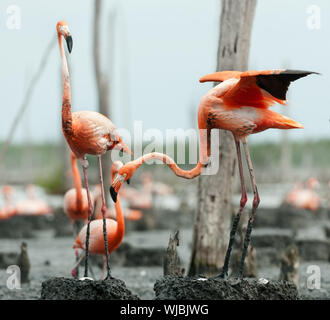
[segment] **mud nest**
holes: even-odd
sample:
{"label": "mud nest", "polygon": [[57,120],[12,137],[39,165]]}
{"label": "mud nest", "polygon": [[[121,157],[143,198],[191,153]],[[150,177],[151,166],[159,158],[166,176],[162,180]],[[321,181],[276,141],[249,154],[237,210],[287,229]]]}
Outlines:
{"label": "mud nest", "polygon": [[101,280],[93,281],[88,279],[84,280],[71,279],[62,277],[48,279],[42,283],[41,300],[139,300],[138,296],[134,294],[128,289],[123,281],[118,279],[113,278],[109,280]]}
{"label": "mud nest", "polygon": [[166,276],[161,279],[156,281],[154,288],[156,300],[300,300],[296,286],[290,282],[270,281],[266,283],[260,280],[254,279],[244,279],[239,282],[235,279],[223,280],[208,279],[199,277],[188,277]]}

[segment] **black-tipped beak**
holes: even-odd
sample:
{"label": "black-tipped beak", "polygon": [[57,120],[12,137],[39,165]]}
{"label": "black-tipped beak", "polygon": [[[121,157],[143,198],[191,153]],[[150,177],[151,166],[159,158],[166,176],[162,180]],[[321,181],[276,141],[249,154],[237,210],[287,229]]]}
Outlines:
{"label": "black-tipped beak", "polygon": [[112,185],[110,188],[110,194],[112,199],[116,204],[117,200],[117,193]]}
{"label": "black-tipped beak", "polygon": [[67,45],[69,53],[71,53],[73,45],[73,41],[71,35],[70,35],[65,38]]}
{"label": "black-tipped beak", "polygon": [[127,179],[126,181],[129,186],[130,183],[130,179]]}

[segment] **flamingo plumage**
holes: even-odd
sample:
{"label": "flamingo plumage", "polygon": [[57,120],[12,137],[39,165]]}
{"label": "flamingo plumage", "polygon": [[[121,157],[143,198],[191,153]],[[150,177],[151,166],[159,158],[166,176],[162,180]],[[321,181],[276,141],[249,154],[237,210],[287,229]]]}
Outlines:
{"label": "flamingo plumage", "polygon": [[319,195],[315,192],[315,188],[319,186],[318,180],[312,177],[307,180],[305,189],[301,183],[296,183],[293,189],[287,194],[285,201],[291,205],[299,209],[306,210],[315,211],[319,208],[321,203],[321,199]]}
{"label": "flamingo plumage", "polygon": [[195,168],[188,171],[180,169],[171,158],[160,153],[152,153],[141,157],[126,164],[119,170],[118,175],[111,187],[111,195],[115,202],[117,193],[123,182],[131,178],[138,167],[147,160],[156,158],[168,165],[176,175],[183,178],[190,179],[200,175],[210,159],[210,136],[211,129],[223,129],[231,132],[234,138],[237,154],[240,179],[242,191],[239,210],[233,221],[229,242],[222,271],[217,277],[224,278],[228,273],[230,255],[240,217],[247,201],[247,195],[244,180],[240,146],[242,141],[254,194],[252,209],[246,232],[238,276],[242,279],[243,273],[243,267],[256,213],[260,200],[255,179],[252,163],[247,144],[247,136],[272,128],[285,129],[304,128],[301,124],[287,117],[268,109],[274,103],[286,104],[286,93],[291,82],[316,72],[293,70],[279,69],[275,70],[250,71],[243,72],[237,71],[225,71],[209,74],[200,78],[200,82],[221,82],[211,89],[202,98],[198,110],[198,126],[200,133],[200,158]]}
{"label": "flamingo plumage", "polygon": [[[100,174],[100,181],[102,188],[102,208],[104,231],[105,248],[107,248],[106,224],[105,213],[106,207],[104,193],[101,156],[109,150],[116,149],[129,153],[132,153],[122,141],[113,123],[106,117],[98,112],[90,111],[85,111],[71,112],[71,103],[70,80],[66,57],[63,44],[63,37],[66,41],[69,53],[71,53],[73,44],[72,37],[66,22],[62,20],[58,22],[56,26],[62,64],[62,77],[63,87],[62,110],[62,130],[65,138],[71,150],[82,164],[85,184],[87,192],[88,204],[88,220],[87,227],[86,248],[85,271],[84,276],[88,278],[88,258],[89,226],[91,221],[92,211],[92,202],[88,184],[87,171],[88,162],[86,158],[86,154],[96,155],[98,158],[98,162]],[[110,277],[110,269],[108,261],[108,251],[105,249],[107,264],[107,277]]]}
{"label": "flamingo plumage", "polygon": [[[79,220],[84,220],[86,223],[88,219],[88,203],[87,190],[84,188],[82,188],[82,183],[79,171],[77,166],[76,159],[75,155],[71,151],[71,167],[74,183],[74,188],[69,189],[64,196],[64,211],[72,222]],[[92,192],[90,195],[93,204],[94,202],[94,196]]]}

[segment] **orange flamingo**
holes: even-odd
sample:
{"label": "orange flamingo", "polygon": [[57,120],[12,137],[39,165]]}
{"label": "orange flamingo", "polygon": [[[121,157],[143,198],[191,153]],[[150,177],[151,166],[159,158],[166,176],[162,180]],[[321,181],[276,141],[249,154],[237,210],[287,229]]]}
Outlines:
{"label": "orange flamingo", "polygon": [[[112,219],[107,219],[107,238],[109,245],[107,249],[109,255],[119,247],[123,240],[125,231],[125,224],[124,217],[120,203],[119,198],[115,205],[116,215],[116,221]],[[105,243],[104,238],[102,234],[102,220],[93,220],[90,224],[90,252],[94,254],[105,254]],[[87,233],[87,225],[85,225],[79,233],[77,237],[73,246],[74,249],[81,249],[86,250],[85,242]],[[117,173],[119,169],[123,164],[119,161],[114,161],[111,168],[111,172],[112,180]],[[83,254],[77,262],[72,271],[72,274],[75,278],[75,270],[81,261],[84,256]],[[105,258],[104,267],[106,264],[106,255]],[[108,279],[108,273],[107,276]]]}
{"label": "orange flamingo", "polygon": [[[73,233],[74,239],[76,239],[78,233],[77,229],[76,221],[84,220],[86,224],[88,220],[88,203],[87,190],[84,188],[82,188],[82,183],[81,179],[77,165],[75,156],[71,151],[71,166],[74,182],[75,187],[67,191],[64,196],[64,211],[70,219],[72,223]],[[79,255],[77,249],[75,252],[76,257],[76,261],[78,261]],[[93,194],[90,194],[92,203],[94,203],[94,199]],[[78,270],[75,271],[78,272]]]}
{"label": "orange flamingo", "polygon": [[[67,191],[64,196],[64,211],[68,216],[74,225],[74,221],[79,220],[85,220],[86,223],[88,219],[88,203],[87,190],[84,188],[82,188],[82,183],[81,179],[77,165],[75,156],[71,151],[71,166],[74,182],[75,187]],[[94,203],[94,197],[92,193],[90,195],[92,203]]]}
{"label": "orange flamingo", "polygon": [[128,147],[124,144],[119,136],[113,123],[106,117],[98,112],[88,111],[71,112],[71,103],[70,80],[66,57],[63,44],[63,37],[65,38],[69,53],[71,53],[73,44],[72,37],[69,31],[68,24],[64,21],[59,21],[56,26],[62,64],[63,97],[62,102],[62,130],[68,144],[76,157],[82,163],[85,184],[88,200],[88,216],[86,246],[85,273],[85,277],[88,277],[88,259],[89,237],[89,226],[91,221],[92,205],[88,183],[87,174],[88,161],[85,154],[97,155],[100,174],[100,181],[102,188],[102,199],[103,229],[105,244],[105,251],[107,262],[107,277],[110,277],[110,271],[108,259],[105,213],[106,207],[104,193],[101,156],[109,150],[116,149],[129,153],[131,153]]}
{"label": "orange flamingo", "polygon": [[5,199],[5,203],[3,207],[4,208],[0,208],[0,220],[6,220],[17,214],[17,210],[15,206],[11,204],[13,189],[11,186],[7,185],[6,185],[2,188],[2,192]]}
{"label": "orange flamingo", "polygon": [[17,202],[16,205],[17,214],[20,215],[40,215],[51,214],[52,210],[50,206],[44,201],[40,199],[37,199],[35,195],[35,186],[31,184],[30,184],[26,186],[26,192],[28,196],[28,199],[22,200]]}
{"label": "orange flamingo", "polygon": [[[302,125],[291,119],[268,109],[273,103],[285,104],[287,90],[291,82],[316,72],[283,69],[279,70],[249,71],[244,72],[234,71],[224,71],[207,75],[201,78],[199,82],[222,82],[210,90],[201,100],[198,110],[198,125],[200,132],[200,159],[195,168],[189,171],[185,171],[179,168],[172,159],[165,155],[157,153],[146,155],[136,160],[129,162],[119,170],[118,175],[111,187],[111,196],[115,202],[117,193],[123,181],[130,178],[141,164],[151,158],[156,158],[167,164],[177,176],[190,179],[200,174],[204,164],[209,161],[210,153],[210,131],[214,128],[223,129],[232,132],[235,142],[237,154],[240,179],[242,190],[239,210],[233,221],[229,242],[222,271],[217,277],[222,278],[227,276],[231,251],[239,220],[247,201],[247,195],[244,180],[240,146],[241,141],[243,144],[254,194],[252,211],[249,219],[242,252],[238,277],[242,278],[245,258],[250,239],[257,208],[260,201],[254,174],[252,163],[247,144],[248,135],[272,128],[283,129],[303,128]],[[207,139],[206,150],[202,133],[205,138],[205,130]]]}
{"label": "orange flamingo", "polygon": [[321,201],[320,196],[315,192],[315,188],[319,186],[319,182],[314,178],[309,178],[306,183],[306,189],[301,184],[297,183],[287,196],[285,200],[290,204],[298,209],[315,211],[319,208]]}

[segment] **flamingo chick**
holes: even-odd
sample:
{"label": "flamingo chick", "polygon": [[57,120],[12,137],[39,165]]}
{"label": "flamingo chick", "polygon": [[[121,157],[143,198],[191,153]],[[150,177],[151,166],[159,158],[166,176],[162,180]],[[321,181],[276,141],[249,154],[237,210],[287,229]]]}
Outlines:
{"label": "flamingo chick", "polygon": [[129,149],[122,141],[115,128],[114,124],[106,117],[98,112],[88,111],[71,112],[71,103],[70,80],[67,62],[63,44],[63,37],[66,41],[69,53],[71,53],[73,44],[72,37],[66,22],[62,20],[58,22],[56,26],[62,64],[62,77],[63,87],[62,110],[62,130],[65,138],[71,150],[82,164],[85,184],[87,192],[88,204],[88,218],[86,242],[85,277],[88,277],[88,265],[89,231],[89,225],[91,221],[92,211],[92,202],[88,184],[87,171],[88,162],[86,158],[86,154],[97,155],[100,175],[100,181],[102,188],[102,200],[103,230],[105,245],[105,251],[107,263],[107,277],[110,277],[110,270],[108,260],[106,225],[105,213],[106,207],[104,193],[101,156],[109,150],[116,149],[130,153]]}
{"label": "flamingo chick", "polygon": [[[219,82],[221,83],[209,90],[201,100],[198,110],[198,125],[200,133],[200,158],[195,168],[185,171],[181,169],[170,159],[165,155],[153,153],[153,157],[161,160],[169,166],[177,176],[190,179],[202,174],[202,170],[210,159],[210,131],[215,128],[230,131],[233,135],[237,153],[239,172],[242,191],[239,211],[233,221],[229,242],[222,271],[216,278],[223,278],[227,276],[231,251],[240,217],[247,201],[247,195],[244,180],[240,146],[242,141],[254,194],[252,209],[245,236],[238,277],[242,279],[244,263],[256,213],[260,200],[255,179],[252,163],[247,144],[247,137],[251,134],[258,133],[270,128],[283,129],[303,128],[302,125],[291,119],[268,109],[271,105],[275,103],[286,104],[286,93],[291,82],[316,72],[280,69],[282,70],[249,71],[244,72],[234,71],[224,71],[207,75],[201,78],[199,82]],[[115,202],[117,193],[123,181],[129,178],[145,159],[143,157],[128,163],[120,169],[118,176],[111,187],[111,195]],[[205,149],[205,136],[207,140]]]}

